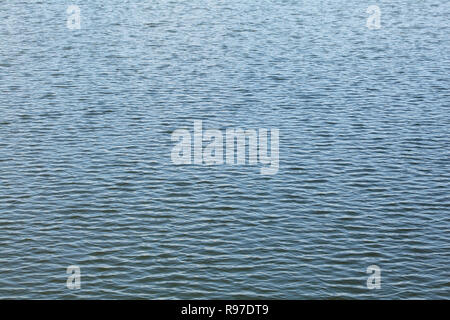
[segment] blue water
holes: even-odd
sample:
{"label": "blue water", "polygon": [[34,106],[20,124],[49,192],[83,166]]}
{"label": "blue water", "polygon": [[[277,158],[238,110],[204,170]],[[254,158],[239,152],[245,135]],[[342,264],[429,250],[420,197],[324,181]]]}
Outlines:
{"label": "blue water", "polygon": [[[1,1],[0,7],[0,298],[93,298],[144,299],[185,298],[235,299],[274,298],[304,299],[339,298],[373,299],[450,298],[450,185],[449,2],[444,0],[358,1],[354,0],[294,1],[207,0],[93,1]],[[205,128],[278,128],[280,132],[280,166],[277,175],[261,175],[259,166],[176,166],[171,162],[172,132],[180,128],[192,129],[194,119],[202,120]],[[66,8],[73,3],[81,7],[81,30],[68,30]],[[68,290],[66,268],[70,265],[80,266],[82,277],[80,290]],[[366,7],[374,4],[381,8],[381,29],[368,30]],[[381,289],[370,290],[366,287],[368,265],[381,267]]]}

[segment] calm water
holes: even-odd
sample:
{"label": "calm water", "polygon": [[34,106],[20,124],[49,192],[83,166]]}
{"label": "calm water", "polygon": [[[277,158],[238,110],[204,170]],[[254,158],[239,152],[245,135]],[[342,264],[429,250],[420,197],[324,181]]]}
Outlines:
{"label": "calm water", "polygon": [[[66,25],[68,1],[4,1],[0,5],[0,298],[291,298],[450,298],[450,181],[449,2],[444,0],[406,1],[253,1],[249,0],[131,1],[118,0],[81,2],[81,30],[69,30]],[[280,128],[280,170],[275,176],[262,176],[258,166],[174,166],[171,161],[171,133],[178,128],[192,129],[194,119],[203,120],[204,128]],[[368,290],[366,268],[373,263],[382,269],[381,290]],[[381,30],[366,28],[367,6],[374,3],[381,7]],[[81,290],[66,289],[66,267],[81,266]]]}

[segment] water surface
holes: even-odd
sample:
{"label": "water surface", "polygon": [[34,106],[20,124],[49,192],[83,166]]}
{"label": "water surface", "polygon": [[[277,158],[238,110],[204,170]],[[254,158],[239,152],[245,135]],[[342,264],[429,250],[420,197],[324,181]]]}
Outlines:
{"label": "water surface", "polygon": [[[80,31],[66,28],[68,1],[1,1],[0,9],[0,298],[143,298],[147,299],[332,298],[450,298],[449,268],[450,194],[449,2],[442,0],[408,1],[268,1],[228,0],[153,1],[99,0],[79,3],[82,18]],[[206,128],[278,128],[280,132],[280,170],[275,176],[262,176],[258,166],[176,166],[171,163],[171,133],[178,128],[192,129],[194,119],[201,119]],[[82,273],[81,290],[66,289],[66,267],[78,264]],[[380,290],[368,290],[366,268],[373,263],[383,270]],[[380,30],[368,30],[366,7],[377,3],[382,10]]]}

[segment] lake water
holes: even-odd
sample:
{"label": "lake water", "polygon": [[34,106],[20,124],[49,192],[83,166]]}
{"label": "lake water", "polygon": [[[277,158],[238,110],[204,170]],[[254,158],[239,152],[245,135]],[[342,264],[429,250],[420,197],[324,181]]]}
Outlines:
{"label": "lake water", "polygon": [[[450,298],[450,181],[449,2],[443,0],[405,1],[287,1],[213,0],[168,1],[14,1],[1,1],[0,7],[0,298],[237,299],[377,298]],[[261,176],[259,165],[173,165],[171,132],[182,127],[192,131],[193,120],[202,120],[204,128],[279,128],[279,173]],[[66,268],[72,264],[81,268],[81,290],[68,290]],[[381,289],[368,290],[366,268],[372,264],[381,268]],[[81,10],[81,29],[68,29],[66,8],[77,3]],[[368,5],[379,5],[381,29],[367,28]]]}

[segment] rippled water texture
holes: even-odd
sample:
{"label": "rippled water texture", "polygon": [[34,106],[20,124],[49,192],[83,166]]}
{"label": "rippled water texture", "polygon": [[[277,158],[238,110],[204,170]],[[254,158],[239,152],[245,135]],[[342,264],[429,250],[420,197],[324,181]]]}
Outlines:
{"label": "rippled water texture", "polygon": [[[270,1],[228,0],[77,1],[81,9],[81,30],[69,30],[66,25],[68,1],[9,1],[0,2],[0,298],[291,298],[450,298],[449,264],[450,192],[449,2],[444,0],[402,1]],[[262,176],[258,166],[176,166],[171,163],[171,133],[178,128],[192,129],[193,119],[201,119],[205,128],[278,128],[280,132],[280,169],[275,176]],[[81,290],[66,289],[66,268],[70,265],[81,266]],[[381,290],[368,290],[366,268],[373,263],[382,269]],[[381,7],[381,30],[371,30],[366,27],[368,5]]]}

